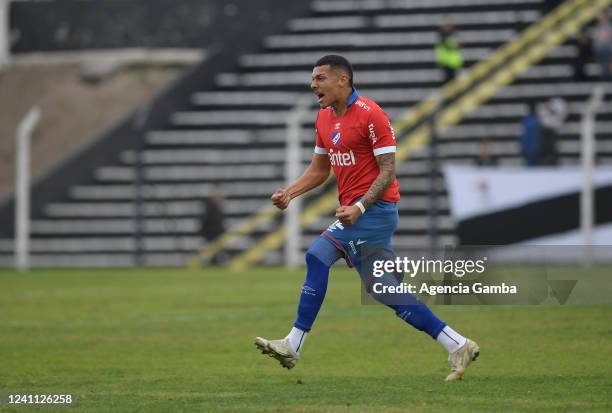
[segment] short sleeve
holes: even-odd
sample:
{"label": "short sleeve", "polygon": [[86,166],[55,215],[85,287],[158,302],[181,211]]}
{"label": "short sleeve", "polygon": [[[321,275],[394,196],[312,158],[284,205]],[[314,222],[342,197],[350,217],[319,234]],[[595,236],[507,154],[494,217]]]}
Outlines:
{"label": "short sleeve", "polygon": [[327,149],[326,151],[324,143],[319,133],[317,126],[319,118],[319,114],[317,114],[317,117],[315,121],[315,133],[316,141],[314,151],[316,154],[320,154],[324,155],[327,154]]}
{"label": "short sleeve", "polygon": [[317,129],[315,129],[316,141],[314,152],[317,154],[327,154],[327,151],[324,146],[323,141],[320,136]]}
{"label": "short sleeve", "polygon": [[368,134],[373,151],[373,155],[377,156],[388,153],[392,153],[396,152],[396,142],[393,128],[385,112],[379,109],[380,110],[373,110],[368,119]]}

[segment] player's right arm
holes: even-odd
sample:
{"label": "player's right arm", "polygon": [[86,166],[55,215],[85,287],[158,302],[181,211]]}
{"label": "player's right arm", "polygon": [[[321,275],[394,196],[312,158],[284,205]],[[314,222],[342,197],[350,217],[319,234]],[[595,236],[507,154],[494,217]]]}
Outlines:
{"label": "player's right arm", "polygon": [[317,187],[326,181],[330,173],[331,165],[327,154],[321,154],[314,152],[313,156],[310,164],[300,178],[299,178],[287,188],[282,189],[277,189],[271,197],[272,203],[280,209],[286,209],[292,199],[309,191]]}

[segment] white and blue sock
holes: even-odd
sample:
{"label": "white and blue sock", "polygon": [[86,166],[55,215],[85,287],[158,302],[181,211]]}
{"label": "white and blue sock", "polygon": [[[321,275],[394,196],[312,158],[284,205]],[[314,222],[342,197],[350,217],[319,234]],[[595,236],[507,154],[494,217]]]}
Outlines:
{"label": "white and blue sock", "polygon": [[307,267],[307,272],[300,298],[297,311],[297,316],[294,326],[302,331],[309,332],[317,316],[325,297],[328,284],[329,272],[331,265],[339,258],[339,254],[333,245],[321,237],[310,246],[305,256]]}
{"label": "white and blue sock", "polygon": [[297,317],[293,327],[287,338],[293,350],[298,354],[300,353],[305,339],[313,324],[317,316],[325,297],[327,288],[330,268],[333,263],[338,260],[339,254],[335,247],[321,237],[311,245],[308,250],[305,257],[307,266],[307,272],[305,281],[302,290],[297,311]]}
{"label": "white and blue sock", "polygon": [[299,355],[302,349],[305,340],[309,332],[307,332],[295,327],[294,326],[288,335],[287,335],[286,339],[288,340],[289,344],[293,350]]}
{"label": "white and blue sock", "polygon": [[450,354],[456,351],[460,348],[466,343],[467,339],[458,333],[447,325],[442,330],[439,334],[436,339]]}

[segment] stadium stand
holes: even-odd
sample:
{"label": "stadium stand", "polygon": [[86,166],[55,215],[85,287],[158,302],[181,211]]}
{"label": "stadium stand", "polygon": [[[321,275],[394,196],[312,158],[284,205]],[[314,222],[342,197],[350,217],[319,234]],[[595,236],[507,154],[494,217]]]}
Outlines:
{"label": "stadium stand", "polygon": [[[400,119],[408,109],[440,88],[443,74],[434,68],[434,46],[438,26],[443,22],[453,23],[468,67],[490,55],[493,51],[542,18],[542,0],[490,0],[434,1],[364,0],[359,2],[332,0],[311,2],[310,16],[288,19],[284,33],[266,36],[262,45],[238,56],[236,65],[215,73],[208,88],[191,92],[188,101],[175,101],[167,116],[145,132],[144,165],[144,264],[149,265],[182,265],[202,247],[199,223],[204,210],[202,201],[220,186],[227,197],[224,205],[228,227],[235,227],[266,205],[273,190],[283,185],[286,116],[300,98],[309,95],[308,85],[313,62],[328,52],[344,53],[355,65],[358,91],[380,103],[392,119]],[[115,160],[95,167],[89,179],[69,181],[62,198],[43,204],[32,222],[32,246],[34,266],[134,266],[135,192],[137,152],[133,146],[119,149]],[[569,43],[554,48],[542,62],[522,73],[518,80],[438,137],[441,160],[452,160],[456,163],[474,164],[483,138],[490,139],[492,152],[501,165],[520,165],[518,138],[521,118],[526,112],[527,104],[560,95],[570,103],[570,117],[561,132],[560,152],[562,164],[576,164],[579,156],[579,113],[593,86],[588,82],[572,82],[572,62],[577,50]],[[398,175],[403,198],[400,204],[400,221],[394,242],[398,250],[428,245],[428,150],[424,147],[399,166]],[[601,163],[612,159],[612,108],[608,105],[600,117],[598,156]],[[444,184],[440,176],[437,186],[442,215],[438,221],[441,245],[456,242],[454,225],[449,216]],[[262,236],[279,225],[278,218],[258,226],[250,235],[238,238],[225,251],[232,257],[260,241]],[[310,159],[313,142],[312,124],[316,111],[314,99],[302,131],[303,163]],[[303,248],[331,221],[325,216],[307,225]],[[0,265],[11,265],[12,241],[4,230],[0,242]],[[282,258],[278,250],[265,254],[263,263],[278,264]],[[589,78],[597,78],[597,65],[587,64]]]}
{"label": "stadium stand", "polygon": [[[219,0],[134,0],[122,1],[102,0],[94,2],[76,0],[50,0],[43,2],[19,1],[11,5],[10,20],[13,53],[109,50],[132,48],[179,49],[192,48],[196,49],[209,48],[213,45],[220,45],[229,40],[234,41],[244,36],[245,19],[260,25],[272,24],[275,18],[296,16],[295,12],[303,9],[299,6],[283,5],[275,1],[261,0],[230,2]],[[251,27],[253,33],[257,38],[257,27]]]}

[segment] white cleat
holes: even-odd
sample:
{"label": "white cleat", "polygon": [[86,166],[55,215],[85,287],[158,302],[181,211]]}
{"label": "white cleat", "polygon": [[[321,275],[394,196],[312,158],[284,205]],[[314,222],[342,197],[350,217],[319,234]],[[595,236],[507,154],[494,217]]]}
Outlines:
{"label": "white cleat", "polygon": [[266,354],[279,361],[282,366],[288,369],[292,369],[297,363],[300,357],[290,346],[287,339],[275,340],[269,340],[259,337],[255,337],[255,344],[258,349],[262,351],[262,354]]}
{"label": "white cleat", "polygon": [[460,349],[449,355],[448,359],[451,366],[451,373],[446,377],[446,381],[463,380],[464,373],[469,364],[477,359],[480,353],[479,347],[477,343],[469,339],[466,342]]}

